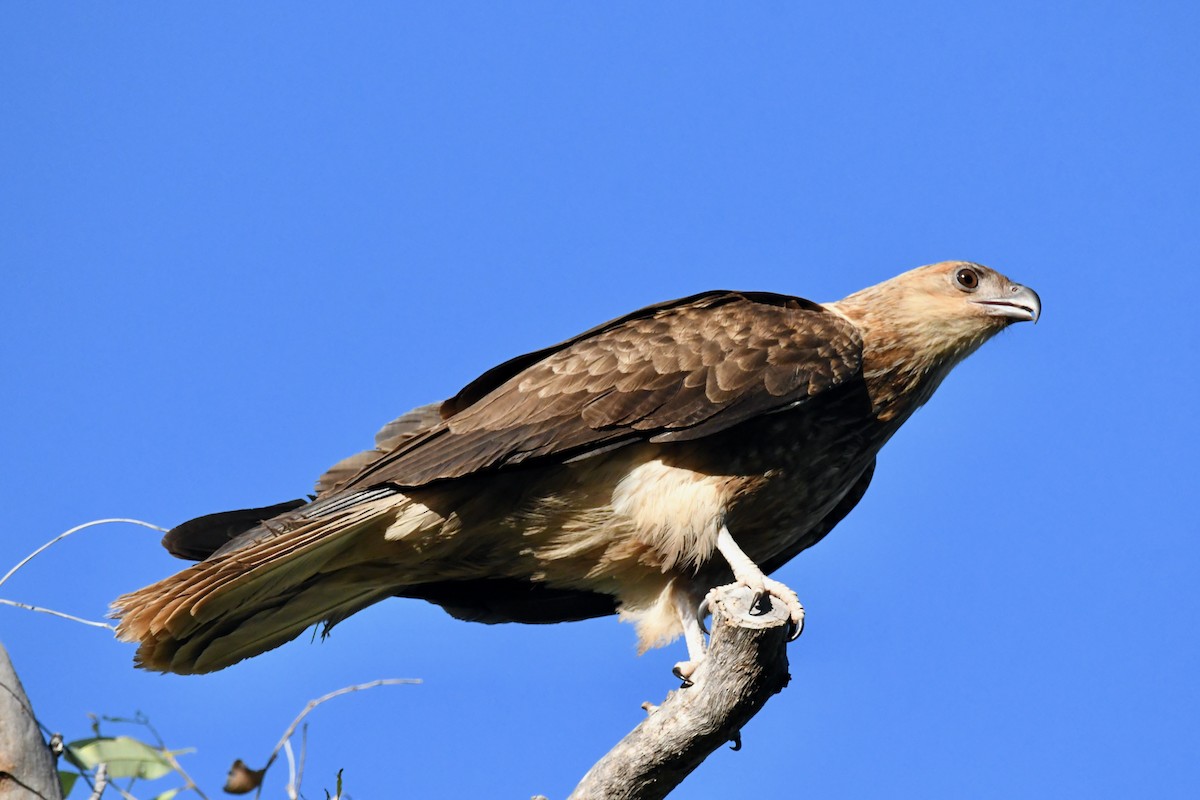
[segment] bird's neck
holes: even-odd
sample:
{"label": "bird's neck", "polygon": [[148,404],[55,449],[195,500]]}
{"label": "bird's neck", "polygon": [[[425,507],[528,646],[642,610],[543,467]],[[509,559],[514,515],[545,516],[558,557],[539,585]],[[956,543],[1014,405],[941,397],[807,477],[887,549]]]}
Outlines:
{"label": "bird's neck", "polygon": [[876,418],[884,422],[900,423],[927,401],[953,367],[977,349],[989,337],[976,329],[958,329],[924,312],[918,303],[907,303],[877,291],[878,287],[872,287],[825,306],[851,321],[860,332],[863,342],[862,372]]}

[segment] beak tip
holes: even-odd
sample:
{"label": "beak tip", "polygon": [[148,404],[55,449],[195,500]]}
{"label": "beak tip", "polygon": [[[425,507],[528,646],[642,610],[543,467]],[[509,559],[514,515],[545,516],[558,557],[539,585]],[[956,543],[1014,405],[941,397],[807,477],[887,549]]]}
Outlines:
{"label": "beak tip", "polygon": [[1040,318],[1042,309],[1040,297],[1037,292],[1027,286],[1019,285],[1014,285],[1012,289],[1014,297],[1019,297],[1021,301],[1020,305],[1027,309],[1031,316],[1031,321],[1036,325]]}

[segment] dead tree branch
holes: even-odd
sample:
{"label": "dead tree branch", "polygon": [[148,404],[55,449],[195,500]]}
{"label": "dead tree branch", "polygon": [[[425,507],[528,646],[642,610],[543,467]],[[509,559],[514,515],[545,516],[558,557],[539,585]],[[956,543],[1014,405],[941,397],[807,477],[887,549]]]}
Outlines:
{"label": "dead tree branch", "polygon": [[766,614],[751,614],[752,594],[746,587],[730,586],[717,589],[710,604],[713,615],[709,652],[692,679],[694,685],[674,691],[585,775],[568,800],[656,800],[667,795],[710,754],[727,741],[740,748],[740,729],[764,706],[768,699],[788,685],[787,656],[788,611],[777,601]]}
{"label": "dead tree branch", "polygon": [[0,644],[0,800],[35,798],[46,800],[62,800],[55,759],[42,734],[27,696],[4,647]]}

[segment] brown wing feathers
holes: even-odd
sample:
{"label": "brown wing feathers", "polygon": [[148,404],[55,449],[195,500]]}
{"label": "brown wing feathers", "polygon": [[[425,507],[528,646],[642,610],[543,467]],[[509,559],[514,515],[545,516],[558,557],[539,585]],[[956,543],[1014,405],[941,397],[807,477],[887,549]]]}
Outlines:
{"label": "brown wing feathers", "polygon": [[[407,487],[551,457],[569,461],[633,441],[685,441],[721,431],[751,417],[812,396],[858,373],[862,343],[854,327],[815,304],[782,295],[720,291],[707,293],[642,309],[553,347],[522,356],[490,370],[445,403],[422,406],[389,423],[376,435],[376,448],[353,455],[330,468],[315,484],[318,498],[347,489],[390,483]],[[302,504],[294,501],[276,506],[208,515],[178,526],[163,541],[174,555],[198,560],[259,522]]]}
{"label": "brown wing feathers", "polygon": [[325,472],[318,480],[315,486],[315,491],[319,498],[340,490],[352,481],[359,473],[402,445],[442,422],[440,410],[441,404],[435,403],[416,408],[388,423],[375,436],[375,448],[355,454],[339,462]]}
{"label": "brown wing feathers", "polygon": [[552,348],[513,360],[490,371],[443,405],[444,422],[404,441],[344,484],[349,487],[388,483],[409,487],[545,458],[564,460],[633,440],[679,441],[716,433],[758,414],[785,407],[839,383],[858,372],[862,346],[857,331],[844,320],[805,300],[764,293],[712,292],[642,310]]}
{"label": "brown wing feathers", "polygon": [[174,528],[163,537],[162,544],[174,556],[190,560],[200,560],[207,557],[236,537],[254,528],[264,521],[306,505],[305,500],[294,500],[266,507],[220,512],[196,518]]}

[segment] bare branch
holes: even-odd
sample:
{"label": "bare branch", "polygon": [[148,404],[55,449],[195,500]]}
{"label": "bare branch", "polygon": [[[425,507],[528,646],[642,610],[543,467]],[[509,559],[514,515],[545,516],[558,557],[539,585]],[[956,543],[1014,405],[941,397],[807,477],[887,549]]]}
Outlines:
{"label": "bare branch", "polygon": [[655,800],[666,796],[709,755],[727,741],[740,746],[740,730],[788,681],[786,649],[789,611],[777,601],[768,614],[750,614],[754,594],[744,586],[728,586],[715,590],[709,599],[713,615],[713,632],[708,652],[692,678],[694,685],[671,692],[660,706],[648,709],[649,715],[588,772],[568,800]]}
{"label": "bare branch", "polygon": [[298,796],[299,796],[303,778],[303,773],[306,760],[307,748],[307,732],[308,726],[304,725],[301,729],[301,745],[296,772],[295,783],[295,790]]}
{"label": "bare branch", "polygon": [[165,533],[167,529],[140,520],[123,518],[109,518],[105,519],[94,520],[74,527],[60,534],[37,548],[7,572],[0,580],[0,587],[14,574],[35,557],[63,539],[85,529],[103,524],[116,523],[127,523],[141,526]]}
{"label": "bare branch", "polygon": [[280,753],[287,746],[291,760],[289,740],[305,717],[322,703],[345,694],[386,685],[421,684],[421,679],[380,679],[370,682],[344,687],[308,702],[305,707],[287,728],[262,769],[253,771],[240,759],[236,760],[230,770],[225,787],[226,792],[232,794],[244,794],[257,789],[260,793],[263,778]]}
{"label": "bare branch", "polygon": [[[123,788],[118,784],[109,779],[108,786],[114,790],[125,800],[139,800],[127,789]],[[130,784],[131,788],[136,779],[131,777]]]}
{"label": "bare branch", "polygon": [[[125,523],[138,525],[162,532],[168,530],[140,520],[120,518],[111,518],[92,521],[72,528],[60,534],[36,549],[10,569],[0,580],[0,587],[32,559],[66,537],[88,528],[109,523]],[[66,613],[17,601],[0,598],[0,604],[54,616],[87,625],[115,631],[115,626],[104,622],[90,620]]]}
{"label": "bare branch", "polygon": [[289,773],[288,782],[285,788],[285,791],[289,800],[299,800],[298,792],[296,784],[296,764],[292,746],[290,740],[284,741],[284,751],[287,758]]}
{"label": "bare branch", "polygon": [[35,612],[43,613],[94,627],[105,628],[114,631],[116,630],[115,626],[105,622],[90,620],[54,610],[4,598],[0,598],[0,605],[5,605]]}
{"label": "bare branch", "polygon": [[305,717],[321,704],[342,695],[354,692],[386,685],[421,684],[421,679],[380,679],[370,682],[344,687],[308,702],[303,710],[293,721],[285,731],[263,769],[265,771],[273,764],[284,745],[291,737]]}
{"label": "bare branch", "polygon": [[99,800],[103,794],[108,785],[107,764],[102,762],[96,768],[93,786],[93,791],[89,800]]}
{"label": "bare branch", "polygon": [[185,784],[182,788],[182,792],[190,790],[203,800],[208,800],[208,798],[191,777],[179,763],[175,755],[164,747],[161,748],[161,754],[168,762],[177,774],[185,780]]}

